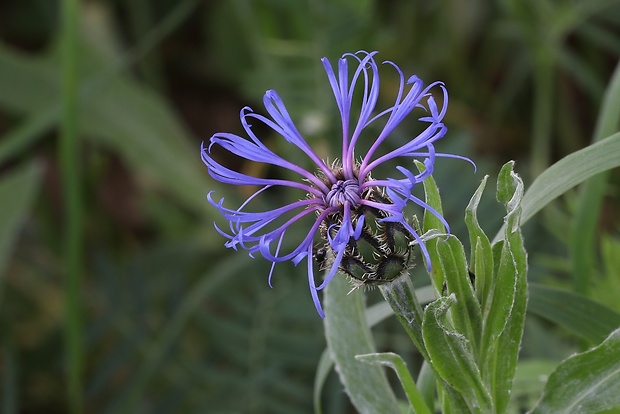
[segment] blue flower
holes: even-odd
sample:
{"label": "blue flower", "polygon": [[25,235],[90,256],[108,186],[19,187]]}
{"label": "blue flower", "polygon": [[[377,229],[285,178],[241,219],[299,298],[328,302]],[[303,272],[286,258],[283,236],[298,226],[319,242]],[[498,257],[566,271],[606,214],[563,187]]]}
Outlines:
{"label": "blue flower", "polygon": [[[273,90],[266,91],[263,100],[268,116],[255,113],[248,107],[241,109],[240,120],[248,138],[229,133],[217,133],[211,137],[208,147],[201,146],[201,156],[211,176],[222,183],[259,188],[236,209],[225,207],[223,198],[216,202],[211,191],[207,197],[229,223],[229,230],[215,229],[227,239],[225,246],[236,250],[240,247],[253,256],[256,252],[272,263],[269,279],[270,286],[275,263],[291,261],[296,265],[306,259],[310,291],[318,313],[324,316],[318,294],[332,279],[343,262],[343,258],[364,232],[367,210],[379,212],[379,226],[397,222],[414,244],[418,244],[430,269],[430,259],[424,242],[405,216],[404,209],[411,202],[435,214],[449,230],[448,225],[440,214],[412,193],[414,186],[432,174],[436,157],[466,158],[455,155],[435,153],[434,143],[446,134],[447,129],[442,121],[447,109],[448,97],[443,82],[434,82],[427,86],[416,75],[406,79],[399,67],[388,61],[383,63],[394,67],[400,78],[400,85],[393,106],[377,111],[380,82],[377,63],[373,60],[377,52],[345,53],[338,61],[336,70],[325,57],[322,62],[339,110],[342,124],[342,159],[329,163],[320,158],[297,129],[279,95]],[[298,180],[254,176],[225,167],[210,155],[215,145],[243,159],[286,169],[298,176]],[[259,121],[307,155],[312,168],[308,170],[269,149],[254,133],[251,121]],[[283,187],[299,190],[301,196],[271,211],[246,211],[250,203],[262,192]],[[384,144],[394,130],[416,108],[422,108],[426,114],[418,119],[423,128],[419,134],[396,148]],[[322,239],[332,251],[333,258],[325,279],[317,285],[314,275],[315,240]],[[380,165],[395,161],[407,163],[410,167],[396,166],[399,178],[372,178],[371,173]],[[371,124],[381,124],[380,131],[363,154],[355,154],[363,133]],[[423,161],[426,170],[416,174],[410,171],[413,158]],[[441,97],[441,107],[436,102],[431,89],[436,89]],[[358,111],[353,107],[354,95],[361,98]],[[307,221],[301,237],[296,226]],[[291,245],[288,239],[297,237]]]}

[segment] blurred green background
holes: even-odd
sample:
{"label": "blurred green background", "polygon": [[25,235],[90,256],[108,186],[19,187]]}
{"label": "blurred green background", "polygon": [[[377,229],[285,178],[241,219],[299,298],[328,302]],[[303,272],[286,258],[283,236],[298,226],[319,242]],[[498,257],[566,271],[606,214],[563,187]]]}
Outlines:
{"label": "blurred green background", "polygon": [[[277,89],[301,130],[321,154],[338,154],[339,117],[319,58],[326,56],[333,60],[345,52],[380,50],[379,59],[395,61],[407,75],[416,74],[426,81],[443,80],[449,90],[448,132],[438,150],[470,156],[479,166],[475,176],[466,162],[438,160],[435,176],[444,198],[446,218],[461,236],[463,209],[484,173],[494,177],[505,160],[514,159],[527,184],[554,161],[591,143],[604,91],[620,55],[620,0],[494,0],[490,1],[270,0],[94,0],[90,1],[5,0],[0,3],[0,405],[3,413],[64,413],[71,410],[98,413],[313,413],[313,384],[316,367],[325,345],[321,322],[310,299],[304,270],[285,263],[276,267],[273,290],[267,286],[268,262],[226,249],[212,222],[223,223],[204,196],[213,189],[232,206],[245,196],[240,189],[227,188],[211,180],[200,160],[200,143],[219,131],[242,133],[238,112],[246,104],[261,113],[264,90]],[[608,176],[599,206],[591,206],[594,239],[586,280],[575,277],[569,230],[575,219],[579,195],[574,190],[525,226],[532,281],[573,289],[620,311],[620,263],[618,170]],[[556,362],[589,343],[533,314],[527,321],[522,358]],[[396,322],[390,319],[376,327],[377,348],[403,353],[414,371],[420,362]],[[320,398],[325,413],[353,412],[335,374],[331,374]],[[502,216],[489,191],[478,214],[490,235],[498,230]],[[399,84],[394,71],[383,71],[381,101],[388,106]],[[527,408],[531,397],[526,385],[516,391]],[[264,130],[264,139],[277,149],[280,141]],[[72,83],[78,100],[71,105]],[[413,275],[423,285],[423,273]]]}

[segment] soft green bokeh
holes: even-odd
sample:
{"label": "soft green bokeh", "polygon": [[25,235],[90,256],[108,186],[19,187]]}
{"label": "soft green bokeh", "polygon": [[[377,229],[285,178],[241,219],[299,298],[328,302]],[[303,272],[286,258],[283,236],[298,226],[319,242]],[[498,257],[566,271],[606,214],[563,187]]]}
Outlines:
{"label": "soft green bokeh", "polygon": [[[339,150],[339,123],[335,104],[319,59],[362,49],[380,51],[379,59],[390,60],[426,81],[443,80],[449,92],[448,134],[438,145],[438,151],[460,153],[477,161],[476,175],[466,162],[438,159],[434,177],[441,192],[445,217],[460,240],[467,240],[462,215],[482,175],[496,176],[500,165],[513,158],[527,188],[541,172],[561,158],[618,131],[612,116],[620,111],[613,99],[602,100],[620,55],[620,1],[451,0],[442,2],[365,0],[307,1],[96,0],[76,2],[75,33],[62,31],[63,2],[56,0],[7,0],[0,5],[0,313],[0,409],[9,414],[23,412],[65,413],[69,411],[68,388],[82,391],[83,413],[312,413],[314,375],[326,343],[321,322],[312,305],[304,269],[286,263],[276,266],[272,290],[267,286],[268,262],[226,249],[212,222],[224,223],[204,197],[211,189],[233,205],[247,194],[212,181],[200,161],[199,145],[217,131],[241,132],[239,110],[247,104],[260,112],[262,95],[266,89],[278,89],[301,131],[322,156],[333,159]],[[608,173],[596,198],[602,210],[583,220],[584,197],[570,191],[534,216],[525,228],[531,280],[538,283],[533,296],[552,292],[529,310],[521,357],[539,362],[548,374],[548,364],[596,344],[609,333],[617,314],[606,307],[599,325],[585,329],[598,313],[566,314],[551,307],[576,285],[588,284],[588,300],[580,296],[577,303],[613,306],[619,283],[614,259],[618,243],[618,168]],[[77,163],[79,195],[81,269],[77,293],[65,284],[69,261],[62,250],[69,222],[64,196],[72,163]],[[416,379],[422,361],[393,317],[373,328],[376,350],[401,354]],[[327,374],[321,397],[323,413],[345,413],[351,406],[335,374]],[[477,216],[488,235],[499,230],[502,216],[491,197],[482,196]],[[389,102],[399,85],[396,73],[387,66],[382,71],[381,102]],[[59,156],[60,132],[76,128],[69,159]],[[395,146],[413,134],[414,119],[398,129],[389,142]],[[75,41],[78,65],[72,76],[62,50]],[[77,106],[62,104],[72,92],[62,86],[67,75],[75,77]],[[577,250],[579,229],[595,235],[582,258]],[[430,283],[421,261],[412,274],[417,287]],[[261,136],[275,151],[285,148],[276,136]],[[264,175],[269,171],[231,160],[238,167]],[[66,327],[79,346],[68,347],[63,334]],[[582,218],[569,239],[568,229],[575,214]],[[600,114],[606,114],[605,136],[600,136]],[[368,304],[377,303],[379,293],[366,292]],[[78,302],[65,313],[65,303],[72,297]],[[375,322],[386,313],[374,306]],[[432,290],[425,286],[422,299],[432,297]],[[591,271],[574,275],[585,264]],[[275,200],[261,200],[267,209]],[[533,399],[526,388],[522,398]],[[575,173],[597,169],[592,165]]]}

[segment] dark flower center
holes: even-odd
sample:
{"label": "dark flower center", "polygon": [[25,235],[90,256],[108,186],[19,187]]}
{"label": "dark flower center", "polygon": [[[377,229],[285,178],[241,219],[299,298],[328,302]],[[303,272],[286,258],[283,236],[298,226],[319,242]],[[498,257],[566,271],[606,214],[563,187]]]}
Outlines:
{"label": "dark flower center", "polygon": [[331,207],[342,206],[347,200],[352,205],[356,205],[360,201],[359,186],[357,180],[350,179],[348,180],[340,180],[333,184],[330,191],[326,194],[326,203]]}

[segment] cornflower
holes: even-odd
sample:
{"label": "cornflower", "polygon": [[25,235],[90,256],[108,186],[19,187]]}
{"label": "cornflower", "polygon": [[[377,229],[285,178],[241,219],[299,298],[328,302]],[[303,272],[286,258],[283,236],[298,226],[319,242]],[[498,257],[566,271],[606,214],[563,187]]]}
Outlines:
{"label": "cornflower", "polygon": [[[399,89],[393,105],[381,111],[376,110],[380,84],[378,66],[374,59],[377,52],[345,53],[339,60],[336,71],[325,57],[322,62],[339,110],[342,124],[342,159],[329,163],[320,158],[297,129],[279,95],[273,90],[267,90],[262,101],[269,117],[254,112],[248,106],[242,109],[239,117],[249,139],[230,133],[216,133],[210,139],[208,147],[201,145],[201,156],[212,178],[225,184],[259,187],[236,209],[224,207],[224,199],[214,200],[211,191],[206,198],[229,222],[228,233],[215,225],[216,230],[227,239],[225,246],[236,250],[240,247],[253,256],[256,252],[272,263],[268,279],[270,287],[275,263],[291,261],[296,265],[305,260],[312,299],[320,316],[324,317],[318,292],[327,286],[339,269],[350,275],[361,286],[384,282],[396,278],[387,270],[396,266],[398,275],[407,269],[412,245],[419,245],[429,270],[431,262],[424,240],[403,213],[410,201],[437,216],[449,231],[449,225],[438,212],[412,193],[415,185],[432,174],[436,157],[468,158],[435,152],[434,143],[445,135],[447,129],[442,120],[446,113],[448,101],[447,91],[442,82],[434,82],[427,86],[415,75],[407,79],[397,65],[389,61],[383,63],[392,66],[400,77]],[[300,176],[298,181],[249,175],[226,167],[212,158],[211,153],[215,145],[241,158],[286,169]],[[305,169],[270,150],[255,134],[250,123],[258,120],[308,156],[313,165],[313,171]],[[427,113],[418,119],[425,127],[422,132],[397,148],[378,151],[397,126],[415,109],[422,108]],[[246,211],[246,207],[262,192],[279,187],[298,189],[305,196],[268,211]],[[395,166],[401,177],[377,179],[371,178],[371,172],[381,165],[397,159],[405,160],[420,159],[426,168],[417,174],[402,166]],[[363,131],[380,120],[384,123],[378,135],[363,156],[357,159],[355,151]],[[288,248],[283,249],[283,241],[292,226],[309,218],[311,223],[301,241],[296,241]],[[361,86],[361,104],[358,116],[352,116],[353,94]],[[329,269],[323,281],[317,284],[314,275],[315,260],[323,271]],[[374,261],[361,253],[359,245],[366,242],[373,252]],[[439,108],[431,92],[434,87],[442,93],[442,104]],[[315,248],[315,239],[322,239],[325,247]],[[356,65],[351,78],[349,65],[351,61]]]}

